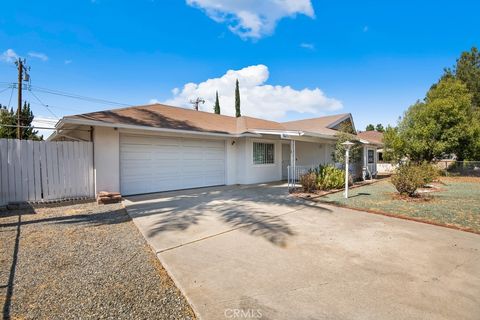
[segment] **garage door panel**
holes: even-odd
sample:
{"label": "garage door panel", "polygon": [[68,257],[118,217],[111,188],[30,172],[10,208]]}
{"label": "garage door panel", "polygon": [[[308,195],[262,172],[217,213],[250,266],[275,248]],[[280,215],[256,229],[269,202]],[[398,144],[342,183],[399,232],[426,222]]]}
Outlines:
{"label": "garage door panel", "polygon": [[120,139],[121,191],[125,195],[132,194],[156,192],[225,184],[225,142],[221,140],[209,140],[127,135],[122,134]]}

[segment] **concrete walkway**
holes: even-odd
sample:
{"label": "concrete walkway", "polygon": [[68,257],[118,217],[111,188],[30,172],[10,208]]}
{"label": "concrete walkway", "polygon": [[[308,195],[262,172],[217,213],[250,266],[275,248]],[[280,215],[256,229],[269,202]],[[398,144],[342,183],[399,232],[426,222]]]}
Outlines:
{"label": "concrete walkway", "polygon": [[224,187],[132,197],[125,201],[127,210],[162,262],[201,319],[478,319],[480,314],[480,236],[455,230],[303,201],[289,196],[281,185],[246,187]]}

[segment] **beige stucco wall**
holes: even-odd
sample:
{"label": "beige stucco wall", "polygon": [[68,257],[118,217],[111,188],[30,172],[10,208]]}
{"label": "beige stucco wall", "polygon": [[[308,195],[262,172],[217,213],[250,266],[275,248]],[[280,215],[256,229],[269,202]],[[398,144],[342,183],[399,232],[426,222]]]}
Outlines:
{"label": "beige stucco wall", "polygon": [[[268,138],[234,138],[224,139],[226,160],[225,182],[227,185],[242,184],[248,184],[278,181],[282,179],[282,143],[289,143],[288,140],[283,140],[277,137],[271,136]],[[103,191],[107,191],[116,192],[120,191],[120,157],[119,150],[120,146],[120,131],[113,128],[99,127],[95,127],[93,133],[96,192]],[[321,163],[330,163],[332,148],[329,144],[311,142],[297,141],[297,165],[317,165]],[[273,164],[258,165],[253,164],[253,141],[274,143],[275,149],[275,156]],[[124,130],[121,132],[130,133],[142,133],[138,131]],[[144,132],[144,134],[162,136],[165,134],[155,134]],[[191,137],[198,138],[207,138],[197,135]],[[173,136],[176,134],[170,133],[165,136]]]}
{"label": "beige stucco wall", "polygon": [[101,127],[95,127],[93,132],[94,150],[94,171],[95,177],[96,193],[101,191],[118,192],[120,191],[119,162],[119,131],[113,128]]}

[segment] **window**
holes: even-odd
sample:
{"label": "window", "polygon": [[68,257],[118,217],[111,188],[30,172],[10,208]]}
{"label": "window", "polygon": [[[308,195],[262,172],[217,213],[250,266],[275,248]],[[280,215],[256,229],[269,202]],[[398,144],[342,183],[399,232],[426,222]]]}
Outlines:
{"label": "window", "polygon": [[374,163],[374,150],[370,149],[368,149],[368,163],[370,164]]}
{"label": "window", "polygon": [[383,162],[383,152],[377,152],[378,156],[378,160],[379,162]]}
{"label": "window", "polygon": [[253,145],[253,163],[257,165],[266,164],[273,164],[274,162],[274,144],[272,143],[264,143],[254,142]]}

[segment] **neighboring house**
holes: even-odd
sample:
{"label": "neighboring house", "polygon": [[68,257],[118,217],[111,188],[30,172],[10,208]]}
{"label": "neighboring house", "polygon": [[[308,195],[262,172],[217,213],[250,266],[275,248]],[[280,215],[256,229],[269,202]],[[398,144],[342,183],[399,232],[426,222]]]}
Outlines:
{"label": "neighboring house", "polygon": [[[292,162],[299,166],[316,166],[320,164],[332,163],[332,154],[336,140],[336,134],[340,125],[346,122],[354,126],[351,114],[343,114],[282,123],[244,116],[238,118],[222,115],[157,104],[102,111],[65,117],[56,124],[57,131],[48,140],[71,140],[94,141],[95,191],[119,191],[124,195],[147,193],[209,186],[259,183],[277,181],[287,178],[287,168]],[[371,148],[376,154],[376,145],[365,142],[368,146],[367,153]]]}
{"label": "neighboring house", "polygon": [[362,140],[366,141],[372,145],[377,146],[377,156],[373,159],[372,151],[367,151],[371,153],[368,156],[367,162],[370,164],[372,161],[376,162],[377,173],[381,175],[390,174],[394,171],[394,167],[391,163],[384,161],[383,156],[384,151],[383,146],[384,148],[383,137],[383,132],[373,131],[365,131],[357,133],[357,137]]}

